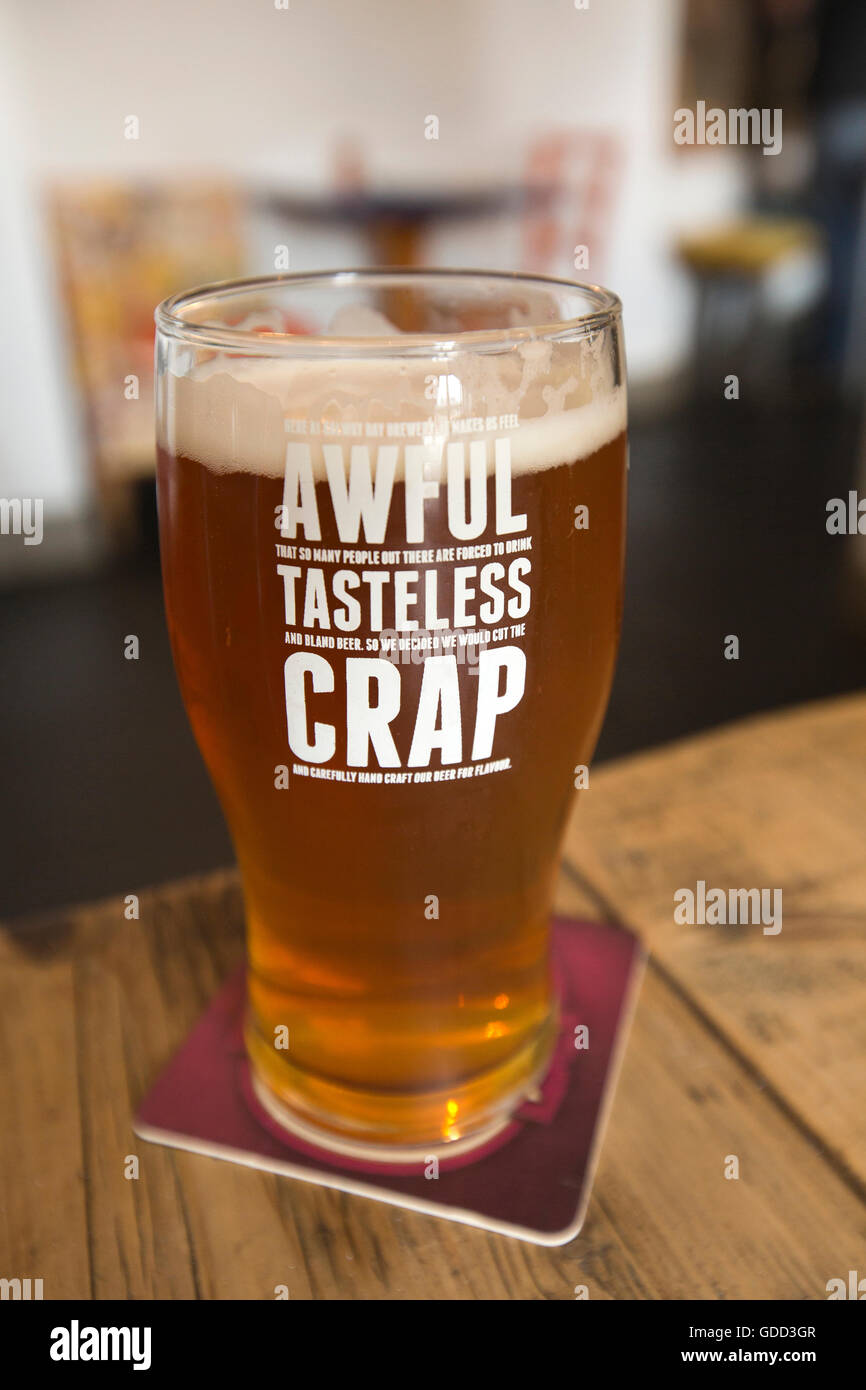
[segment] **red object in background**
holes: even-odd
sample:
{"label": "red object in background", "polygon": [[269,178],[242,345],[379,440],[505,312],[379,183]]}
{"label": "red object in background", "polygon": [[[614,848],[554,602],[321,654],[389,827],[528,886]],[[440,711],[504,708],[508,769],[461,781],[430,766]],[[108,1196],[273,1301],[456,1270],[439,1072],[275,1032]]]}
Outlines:
{"label": "red object in background", "polygon": [[[530,151],[526,175],[527,185],[540,196],[530,200],[523,224],[524,260],[526,268],[535,272],[585,274],[585,278],[598,281],[622,170],[623,158],[621,144],[615,136],[605,132],[564,130],[549,133],[535,142]],[[586,246],[588,253],[588,266],[579,265],[576,249]]]}

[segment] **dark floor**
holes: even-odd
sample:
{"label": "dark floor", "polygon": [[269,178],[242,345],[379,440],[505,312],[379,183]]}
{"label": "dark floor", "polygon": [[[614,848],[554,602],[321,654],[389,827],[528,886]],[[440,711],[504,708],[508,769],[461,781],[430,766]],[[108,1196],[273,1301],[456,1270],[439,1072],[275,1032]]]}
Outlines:
{"label": "dark floor", "polygon": [[[826,400],[799,396],[796,403],[757,412],[742,401],[693,404],[663,419],[633,420],[628,582],[621,655],[598,758],[610,758],[748,714],[866,685],[866,616],[851,599],[850,547],[866,541],[827,536],[826,501],[854,486],[859,434],[857,413]],[[233,851],[188,726],[171,667],[155,552],[105,576],[4,595],[0,607],[0,720],[4,790],[0,812],[0,840],[6,853],[0,886],[0,913],[9,916],[118,893],[231,861]],[[740,661],[723,659],[723,639],[730,632],[740,636]],[[140,660],[125,661],[122,641],[129,632],[140,636]]]}

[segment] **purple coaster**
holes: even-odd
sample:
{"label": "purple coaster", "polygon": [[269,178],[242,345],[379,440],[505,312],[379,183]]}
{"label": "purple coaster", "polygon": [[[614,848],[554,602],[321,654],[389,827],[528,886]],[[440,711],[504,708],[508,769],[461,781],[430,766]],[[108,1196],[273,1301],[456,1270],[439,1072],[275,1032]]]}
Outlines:
{"label": "purple coaster", "polygon": [[[243,1041],[244,966],[233,973],[141,1104],[134,1121],[134,1132],[144,1139],[240,1163],[546,1245],[564,1245],[578,1233],[583,1222],[604,1123],[643,967],[644,953],[638,941],[620,927],[555,918],[553,925],[553,952],[560,999],[561,1027],[555,1052],[537,1100],[527,1101],[507,1124],[481,1147],[450,1157],[439,1148],[439,1177],[425,1179],[423,1163],[380,1164],[326,1152],[283,1130],[260,1105],[253,1092]],[[586,1026],[588,1042],[577,1048],[575,1028]]]}

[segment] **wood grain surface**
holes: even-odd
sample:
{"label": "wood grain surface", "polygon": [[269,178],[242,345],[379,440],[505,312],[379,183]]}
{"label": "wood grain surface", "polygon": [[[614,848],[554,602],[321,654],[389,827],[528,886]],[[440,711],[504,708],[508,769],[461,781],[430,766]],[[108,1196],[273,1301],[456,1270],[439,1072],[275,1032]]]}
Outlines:
{"label": "wood grain surface", "polygon": [[[572,1244],[551,1250],[233,1165],[144,1143],[131,1134],[130,1114],[243,952],[243,920],[237,875],[229,871],[140,893],[140,919],[127,921],[121,899],[7,927],[0,938],[0,1276],[42,1278],[45,1298],[269,1298],[284,1283],[293,1299],[572,1299],[579,1284],[595,1299],[750,1298],[824,1299],[828,1279],[866,1268],[866,945],[866,698],[857,697],[753,720],[596,770],[569,830],[558,898],[559,911],[622,922],[646,938],[651,951],[584,1229]],[[700,881],[711,887],[782,889],[782,931],[765,936],[759,926],[675,925],[673,893]],[[123,1175],[130,1154],[140,1159],[138,1180]],[[729,1154],[739,1159],[739,1180],[724,1177]]]}

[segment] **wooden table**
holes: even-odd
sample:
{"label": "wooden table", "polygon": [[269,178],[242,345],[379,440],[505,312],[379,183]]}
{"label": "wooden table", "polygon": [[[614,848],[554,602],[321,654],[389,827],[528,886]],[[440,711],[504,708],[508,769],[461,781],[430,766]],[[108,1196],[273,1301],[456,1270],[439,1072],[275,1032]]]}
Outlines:
{"label": "wooden table", "polygon": [[[571,1299],[581,1283],[594,1299],[825,1298],[828,1279],[866,1273],[866,853],[866,696],[760,718],[596,770],[569,833],[558,903],[563,912],[623,921],[647,939],[651,954],[583,1233],[568,1246],[550,1250],[205,1158],[142,1143],[131,1135],[130,1113],[242,953],[242,918],[237,877],[230,871],[140,894],[140,920],[126,920],[121,899],[65,912],[7,933],[0,947],[0,1065],[2,1072],[0,1275],[43,1278],[45,1297],[271,1299],[275,1284],[288,1284],[292,1299]],[[774,937],[755,927],[674,926],[673,893],[701,879],[711,886],[782,888],[784,928]],[[123,1176],[129,1153],[141,1159],[138,1180]],[[727,1155],[739,1158],[739,1180],[725,1179]]]}

